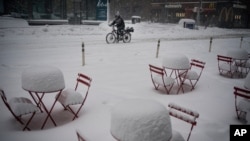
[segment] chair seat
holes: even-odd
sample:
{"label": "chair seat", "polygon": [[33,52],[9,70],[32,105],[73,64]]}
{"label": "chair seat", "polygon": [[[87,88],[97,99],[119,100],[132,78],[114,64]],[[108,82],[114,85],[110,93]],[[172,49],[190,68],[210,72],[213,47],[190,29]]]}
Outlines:
{"label": "chair seat", "polygon": [[172,130],[172,136],[170,140],[171,141],[185,141],[185,139],[183,137],[178,131]]}
{"label": "chair seat", "polygon": [[231,65],[227,63],[221,63],[219,67],[220,67],[220,69],[227,71],[236,71],[237,69],[237,67],[233,65],[229,66]]}
{"label": "chair seat", "polygon": [[246,65],[247,61],[245,60],[235,60],[235,65],[237,66],[244,67]]}
{"label": "chair seat", "polygon": [[63,90],[59,98],[58,99],[58,100],[61,104],[65,106],[69,105],[82,104],[83,100],[84,100],[82,94],[78,92],[77,92],[73,89],[66,89],[64,90]]}
{"label": "chair seat", "polygon": [[9,100],[9,104],[11,108],[16,116],[19,116],[35,112],[38,112],[40,109],[35,105],[34,105],[30,99],[22,97],[15,97],[17,98],[13,98]]}
{"label": "chair seat", "polygon": [[245,65],[245,67],[250,68],[250,61],[247,61]]}
{"label": "chair seat", "polygon": [[197,80],[199,77],[198,73],[194,71],[190,70],[189,70],[186,75],[186,79],[193,80]]}
{"label": "chair seat", "polygon": [[165,82],[165,85],[169,85],[173,84],[175,80],[173,78],[165,76],[164,76],[163,80],[164,78],[164,84],[162,80],[162,75],[155,75],[153,78],[155,82],[156,83],[160,85],[164,85]]}
{"label": "chair seat", "polygon": [[182,71],[181,73],[181,77],[184,77],[184,75],[186,79],[193,80],[198,80],[199,78],[199,76],[197,72],[192,70],[188,70],[188,73],[187,71],[186,76]]}
{"label": "chair seat", "polygon": [[250,112],[250,99],[246,99],[244,98],[238,101],[238,109],[241,111],[243,111],[248,112],[246,111]]}

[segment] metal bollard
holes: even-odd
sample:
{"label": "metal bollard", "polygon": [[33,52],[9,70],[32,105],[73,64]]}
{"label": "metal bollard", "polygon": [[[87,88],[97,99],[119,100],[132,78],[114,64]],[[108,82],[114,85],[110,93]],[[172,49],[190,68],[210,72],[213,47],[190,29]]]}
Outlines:
{"label": "metal bollard", "polygon": [[86,65],[85,64],[85,55],[84,42],[82,42],[82,66]]}
{"label": "metal bollard", "polygon": [[242,46],[243,36],[242,38],[241,36],[240,49]]}
{"label": "metal bollard", "polygon": [[212,46],[212,42],[213,38],[211,36],[210,41],[209,52],[211,52]]}
{"label": "metal bollard", "polygon": [[156,58],[158,58],[159,51],[160,45],[160,40],[159,38],[158,42],[156,54]]}

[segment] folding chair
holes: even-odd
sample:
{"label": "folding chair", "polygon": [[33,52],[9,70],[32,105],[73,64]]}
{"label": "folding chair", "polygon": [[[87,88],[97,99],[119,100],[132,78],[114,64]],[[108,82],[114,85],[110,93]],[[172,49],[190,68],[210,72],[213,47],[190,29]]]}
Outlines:
{"label": "folding chair", "polygon": [[[22,97],[18,97],[12,98],[8,101],[6,96],[3,90],[1,88],[0,91],[1,97],[6,106],[11,113],[14,117],[20,124],[24,125],[23,131],[27,129],[27,130],[31,130],[30,129],[28,126],[31,121],[36,113],[36,112],[40,111],[38,107],[32,103],[30,99]],[[22,116],[29,115],[27,114],[32,114],[26,123],[22,120]]]}
{"label": "folding chair", "polygon": [[[250,90],[245,89],[237,87],[234,87],[235,103],[235,107],[237,118],[240,119],[246,120],[246,115],[247,113],[248,112],[250,112],[246,110],[248,109],[249,111],[250,108]],[[250,114],[250,113],[248,113],[249,114]]]}
{"label": "folding chair", "polygon": [[218,65],[219,72],[221,75],[224,74],[228,75],[232,78],[234,73],[237,71],[237,67],[233,64],[233,59],[230,57],[221,55],[217,55]]}
{"label": "folding chair", "polygon": [[205,68],[205,65],[206,63],[202,61],[195,59],[191,59],[190,68],[187,73],[186,75],[182,75],[180,76],[184,78],[184,80],[189,80],[189,81],[191,85],[191,90],[193,90],[194,89],[196,85],[199,80],[204,68]]}
{"label": "folding chair", "polygon": [[[64,108],[64,109],[69,111],[74,115],[73,120],[78,117],[78,114],[81,109],[83,106],[87,98],[92,79],[88,76],[84,74],[80,73],[78,73],[77,82],[74,90],[72,89],[67,89],[63,90],[58,100]],[[80,105],[78,109],[75,112],[72,108],[73,105]],[[79,84],[82,84],[82,89],[81,89],[78,88]],[[82,95],[80,92],[80,90],[83,92],[85,91],[85,95]]]}
{"label": "folding chair", "polygon": [[173,103],[171,103],[168,105],[169,109],[169,115],[184,121],[191,124],[191,128],[189,134],[187,138],[187,141],[188,141],[191,135],[191,133],[193,129],[194,126],[197,125],[196,119],[199,117],[199,113],[196,112],[186,108],[180,106]]}
{"label": "folding chair", "polygon": [[175,81],[173,78],[167,76],[166,71],[162,68],[149,64],[149,67],[151,75],[151,79],[154,86],[157,91],[159,87],[159,86],[163,86],[164,87],[167,94],[169,94],[172,88]]}

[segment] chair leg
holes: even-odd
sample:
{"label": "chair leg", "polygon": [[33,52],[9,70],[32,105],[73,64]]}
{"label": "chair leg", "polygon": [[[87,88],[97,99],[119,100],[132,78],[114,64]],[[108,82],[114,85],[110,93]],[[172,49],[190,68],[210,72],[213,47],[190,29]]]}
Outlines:
{"label": "chair leg", "polygon": [[76,132],[78,139],[78,141],[87,141],[77,132]]}
{"label": "chair leg", "polygon": [[74,118],[73,119],[73,120],[78,117],[79,116],[77,116],[83,106],[85,102],[83,102],[75,114]]}
{"label": "chair leg", "polygon": [[151,78],[153,84],[156,90],[158,90],[159,86],[159,85],[156,84],[153,80],[153,78]]}
{"label": "chair leg", "polygon": [[[165,86],[164,84],[164,87],[167,94],[169,94],[173,86],[173,84],[169,86]],[[168,87],[170,88],[168,89],[167,87]]]}
{"label": "chair leg", "polygon": [[21,120],[21,116],[18,117],[14,115],[15,119],[21,124],[24,125],[23,121]]}
{"label": "chair leg", "polygon": [[78,118],[78,116],[76,112],[74,112],[74,110],[69,106],[67,106],[67,110],[73,114],[74,116],[72,120],[75,120],[73,119]]}
{"label": "chair leg", "polygon": [[30,127],[29,129],[28,126],[31,121],[36,113],[37,112],[34,112],[29,119],[25,125],[25,128],[24,126],[23,131],[26,129],[30,131]]}
{"label": "chair leg", "polygon": [[192,86],[191,91],[195,89],[196,83],[197,85],[198,80],[195,80],[194,84],[191,79],[190,81],[191,85],[191,88]]}
{"label": "chair leg", "polygon": [[64,110],[67,110],[67,107],[61,103],[62,107],[63,105]]}
{"label": "chair leg", "polygon": [[239,120],[239,115],[237,105],[237,96],[235,94],[235,108],[237,117]]}
{"label": "chair leg", "polygon": [[193,125],[192,125],[188,136],[187,141],[189,141],[191,134],[191,133],[193,129]]}

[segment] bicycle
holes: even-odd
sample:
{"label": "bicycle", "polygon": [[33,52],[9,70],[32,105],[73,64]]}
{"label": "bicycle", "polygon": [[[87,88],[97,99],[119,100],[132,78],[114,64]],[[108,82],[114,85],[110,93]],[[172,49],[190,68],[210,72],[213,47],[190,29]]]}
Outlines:
{"label": "bicycle", "polygon": [[[131,40],[131,32],[135,32],[134,31],[133,27],[127,27],[124,31],[123,29],[122,33],[118,33],[118,31],[116,27],[117,26],[112,26],[112,31],[106,35],[106,41],[108,44],[117,42],[117,43],[122,40],[125,43],[129,43]],[[119,34],[119,38],[118,40],[118,36]]]}

